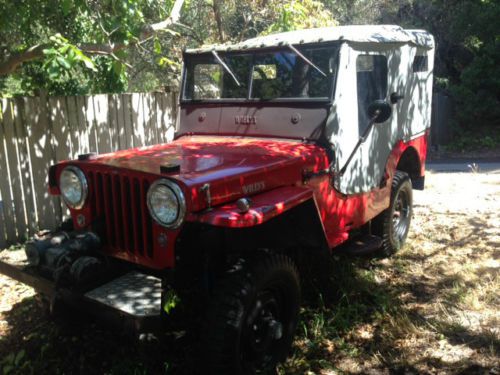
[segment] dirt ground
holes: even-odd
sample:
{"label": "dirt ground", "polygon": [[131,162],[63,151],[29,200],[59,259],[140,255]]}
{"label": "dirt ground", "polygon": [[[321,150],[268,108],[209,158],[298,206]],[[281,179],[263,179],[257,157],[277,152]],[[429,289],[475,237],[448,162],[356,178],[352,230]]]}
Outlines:
{"label": "dirt ground", "polygon": [[[414,192],[415,209],[410,236],[404,249],[391,259],[333,257],[331,292],[307,299],[291,357],[276,371],[280,374],[483,374],[500,375],[500,283],[499,279],[500,253],[500,173],[472,173],[428,173],[425,192]],[[161,337],[137,341],[75,314],[55,320],[49,318],[34,296],[33,290],[0,275],[0,370],[0,374],[188,374],[193,373],[196,338],[174,330]]]}

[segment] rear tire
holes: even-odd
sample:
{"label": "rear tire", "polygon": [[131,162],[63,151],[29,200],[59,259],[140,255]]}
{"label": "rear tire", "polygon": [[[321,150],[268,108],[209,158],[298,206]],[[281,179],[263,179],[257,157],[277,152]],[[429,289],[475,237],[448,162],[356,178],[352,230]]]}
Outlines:
{"label": "rear tire", "polygon": [[202,362],[203,373],[224,375],[229,374],[253,374],[257,372],[269,371],[286,358],[291,346],[298,320],[300,303],[300,283],[297,269],[291,259],[283,255],[274,255],[266,254],[256,260],[241,259],[233,268],[228,271],[212,299],[202,330]]}
{"label": "rear tire", "polygon": [[384,240],[380,251],[382,255],[387,257],[392,255],[402,248],[405,242],[409,231],[413,209],[412,198],[412,188],[411,181],[407,173],[397,170],[394,175],[392,182],[390,203],[389,207],[373,220],[372,227],[372,233],[379,236]]}

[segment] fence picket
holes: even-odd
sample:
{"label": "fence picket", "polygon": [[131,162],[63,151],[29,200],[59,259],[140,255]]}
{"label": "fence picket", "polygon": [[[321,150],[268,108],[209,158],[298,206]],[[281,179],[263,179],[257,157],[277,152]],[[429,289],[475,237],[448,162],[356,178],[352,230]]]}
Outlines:
{"label": "fence picket", "polygon": [[[53,137],[52,142],[55,153],[55,161],[58,162],[70,159],[73,154],[72,139],[70,132],[66,102],[65,97],[53,97],[49,99],[49,107],[51,108],[52,130]],[[62,200],[60,200],[59,205],[61,212],[67,215],[67,210],[66,206]]]}
{"label": "fence picket", "polygon": [[79,150],[79,154],[85,154],[90,152],[89,147],[89,129],[87,124],[86,113],[86,102],[85,97],[81,96],[77,96],[75,99],[77,119],[79,135],[80,146]]}
{"label": "fence picket", "polygon": [[16,242],[17,238],[17,234],[14,210],[13,209],[13,203],[8,164],[9,166],[9,161],[5,146],[4,123],[4,112],[10,102],[4,98],[0,103],[1,104],[0,131],[0,207],[3,229],[4,233],[2,238],[4,238],[6,243],[4,246]]}
{"label": "fence picket", "polygon": [[81,141],[80,136],[81,136],[78,122],[78,118],[76,102],[76,98],[74,96],[70,96],[65,98],[66,99],[67,115],[67,124],[71,141],[72,147],[72,152],[69,159],[75,159],[81,152]]}
{"label": "fence picket", "polygon": [[14,213],[15,216],[12,218],[17,230],[17,240],[20,240],[25,237],[27,232],[26,213],[24,209],[23,188],[21,176],[19,151],[17,139],[15,132],[14,102],[10,99],[4,108],[3,115],[3,120],[6,152],[7,152],[9,159],[9,180],[11,185]]}
{"label": "fence picket", "polygon": [[108,95],[103,94],[93,96],[94,112],[96,119],[96,127],[98,147],[99,153],[106,153],[111,152],[113,147],[112,142],[112,133],[110,129],[109,130],[110,125],[108,121],[108,114],[109,110],[108,103]]}
{"label": "fence picket", "polygon": [[132,95],[133,122],[135,123],[134,130],[134,141],[136,147],[141,147],[145,145],[144,120],[144,116],[142,100],[142,94],[138,93]]}
{"label": "fence picket", "polygon": [[108,95],[108,125],[112,142],[112,152],[119,150],[120,148],[119,138],[117,113],[116,96],[114,95]]}
{"label": "fence picket", "polygon": [[0,190],[0,249],[6,248],[7,244],[7,240],[5,230],[5,222],[3,210],[3,204],[1,192]]}
{"label": "fence picket", "polygon": [[28,114],[26,120],[29,130],[29,144],[35,191],[35,196],[37,204],[37,213],[40,224],[43,228],[55,228],[60,220],[60,204],[58,200],[48,194],[48,170],[53,161],[53,154],[51,138],[52,133],[50,127],[49,118],[49,114],[47,110],[47,103],[45,97],[35,97],[27,100],[26,105],[26,114]]}
{"label": "fence picket", "polygon": [[15,122],[15,132],[19,149],[19,164],[21,173],[22,189],[20,189],[23,195],[24,207],[27,223],[28,235],[32,235],[38,230],[38,219],[36,211],[36,205],[32,175],[33,173],[31,167],[31,159],[28,144],[28,138],[27,125],[25,119],[25,106],[26,98],[19,98],[15,100],[14,112]]}
{"label": "fence picket", "polygon": [[154,103],[152,94],[144,94],[144,104],[145,122],[144,126],[146,131],[147,137],[147,146],[152,145],[158,143],[155,129],[154,118],[153,110],[152,105]]}
{"label": "fence picket", "polygon": [[126,148],[130,148],[135,147],[134,138],[133,116],[132,109],[132,104],[131,100],[132,96],[131,94],[122,94],[121,99],[123,111],[123,120],[124,120],[122,125],[124,129],[126,140]]}
{"label": "fence picket", "polygon": [[128,148],[127,143],[128,145],[127,138],[124,123],[125,123],[124,112],[124,108],[122,95],[116,94],[114,97],[115,106],[116,114],[115,113],[116,119],[116,124],[118,136],[118,140],[119,144],[118,145],[119,149],[124,149]]}
{"label": "fence picket", "polygon": [[88,140],[89,152],[99,153],[98,146],[97,126],[97,122],[93,100],[94,99],[90,96],[84,98],[86,111],[85,113],[86,123],[88,134]]}
{"label": "fence picket", "polygon": [[166,136],[169,140],[173,139],[174,135],[177,130],[176,117],[176,108],[171,106],[176,105],[176,96],[171,93],[167,93],[165,97],[163,98],[164,102],[165,120],[164,124],[165,128]]}

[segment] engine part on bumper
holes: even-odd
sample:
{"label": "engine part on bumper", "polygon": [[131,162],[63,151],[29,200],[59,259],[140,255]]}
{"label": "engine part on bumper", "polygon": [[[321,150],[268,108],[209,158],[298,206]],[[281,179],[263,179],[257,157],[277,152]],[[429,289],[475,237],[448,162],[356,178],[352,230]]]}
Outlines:
{"label": "engine part on bumper", "polygon": [[51,233],[46,232],[41,236],[37,236],[26,244],[25,249],[26,254],[29,264],[36,267],[51,279],[59,282],[64,279],[69,282],[79,284],[98,276],[103,268],[103,264],[97,257],[93,256],[101,248],[101,242],[99,237],[93,232],[69,233],[65,232]]}
{"label": "engine part on bumper", "polygon": [[76,259],[71,266],[69,273],[71,278],[75,284],[80,285],[85,284],[100,277],[104,269],[104,263],[96,257],[87,256],[83,256]]}
{"label": "engine part on bumper", "polygon": [[101,242],[99,237],[95,233],[91,232],[86,232],[78,234],[73,238],[69,241],[65,247],[70,251],[75,252],[82,254],[87,254],[91,252],[91,251],[95,251],[99,250],[101,246]]}
{"label": "engine part on bumper", "polygon": [[[158,291],[162,294],[163,288],[159,288],[155,278],[154,289],[150,289],[149,276],[147,278],[148,282],[144,284],[140,279],[130,285],[118,284],[110,290],[111,294],[118,287],[120,292],[125,297],[117,296],[117,301],[125,302],[123,298],[136,302],[142,292],[151,298],[137,303],[143,308],[137,310],[137,314],[129,313],[122,308],[109,303],[104,303],[90,296],[96,288],[99,292],[98,295],[102,297],[106,296],[100,288],[107,285],[115,280],[119,280],[124,270],[115,268],[106,268],[106,272],[102,279],[85,286],[61,285],[43,275],[41,269],[28,265],[24,250],[14,250],[0,253],[0,275],[4,275],[32,287],[52,303],[56,304],[60,302],[72,308],[95,317],[99,323],[106,327],[111,327],[122,333],[140,334],[158,331],[163,328],[164,321],[161,315],[160,303],[162,296],[158,296]],[[110,266],[106,262],[106,267]]]}
{"label": "engine part on bumper", "polygon": [[68,233],[63,231],[50,236],[50,233],[45,233],[41,236],[38,236],[31,240],[26,243],[25,248],[26,255],[29,263],[34,266],[39,266],[45,256],[47,249],[60,246],[63,242],[67,241],[70,237]]}

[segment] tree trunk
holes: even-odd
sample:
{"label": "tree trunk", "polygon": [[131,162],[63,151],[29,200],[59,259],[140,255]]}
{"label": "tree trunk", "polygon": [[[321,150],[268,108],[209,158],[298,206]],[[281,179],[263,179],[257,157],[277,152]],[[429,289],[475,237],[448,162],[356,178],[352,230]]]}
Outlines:
{"label": "tree trunk", "polygon": [[217,26],[219,37],[220,44],[225,42],[225,37],[221,13],[221,5],[223,5],[223,3],[219,0],[213,0],[213,6],[214,16]]}

